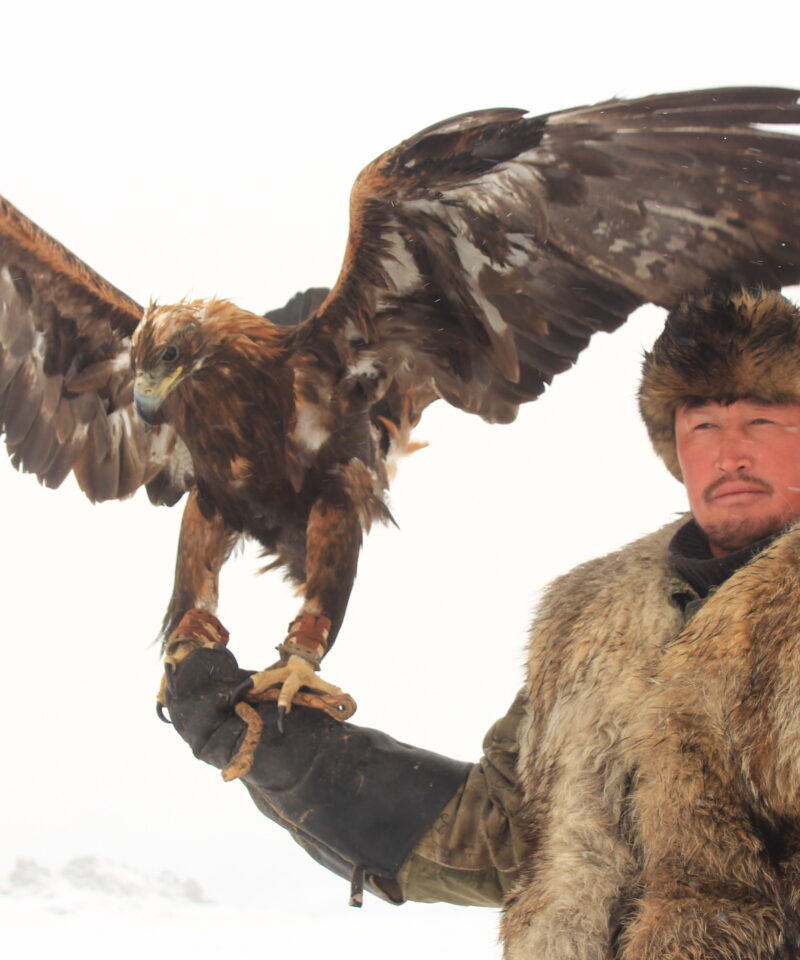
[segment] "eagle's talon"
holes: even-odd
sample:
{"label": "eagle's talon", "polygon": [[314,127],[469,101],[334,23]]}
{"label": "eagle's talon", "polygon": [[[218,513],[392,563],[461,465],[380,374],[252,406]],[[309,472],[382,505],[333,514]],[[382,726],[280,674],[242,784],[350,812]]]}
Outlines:
{"label": "eagle's talon", "polygon": [[277,727],[278,731],[282,736],[285,732],[284,723],[284,719],[287,713],[287,708],[280,704],[277,708]]}
{"label": "eagle's talon", "polygon": [[171,720],[166,716],[164,712],[167,700],[167,693],[172,691],[170,683],[172,678],[171,675],[171,669],[172,665],[164,662],[164,671],[162,674],[156,699],[156,709],[157,715],[161,721],[168,724],[172,724]]}
{"label": "eagle's talon", "polygon": [[254,686],[254,682],[252,677],[248,677],[232,690],[228,696],[228,705],[229,709],[233,710],[238,702],[244,699],[252,690]]}
{"label": "eagle's talon", "polygon": [[169,693],[174,694],[175,690],[174,683],[174,672],[175,674],[174,665],[168,660],[164,660],[163,665],[166,687]]}
{"label": "eagle's talon", "polygon": [[167,724],[172,725],[172,721],[168,717],[165,712],[165,707],[161,702],[157,702],[156,707],[157,716],[162,722]]}

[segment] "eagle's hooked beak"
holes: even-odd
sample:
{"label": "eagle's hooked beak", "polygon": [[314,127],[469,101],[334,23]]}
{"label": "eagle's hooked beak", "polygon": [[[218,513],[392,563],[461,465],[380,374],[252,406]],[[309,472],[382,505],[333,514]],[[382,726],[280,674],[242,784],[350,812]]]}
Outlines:
{"label": "eagle's hooked beak", "polygon": [[160,410],[169,391],[179,377],[183,368],[179,366],[170,376],[158,379],[151,374],[143,373],[136,377],[134,384],[134,401],[137,414],[148,426],[157,426],[161,421]]}

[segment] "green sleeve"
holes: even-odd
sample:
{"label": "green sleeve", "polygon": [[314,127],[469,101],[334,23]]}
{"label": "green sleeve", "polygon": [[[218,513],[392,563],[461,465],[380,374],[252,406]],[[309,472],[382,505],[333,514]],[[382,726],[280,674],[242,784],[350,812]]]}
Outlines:
{"label": "green sleeve", "polygon": [[519,726],[524,715],[523,696],[521,691],[507,715],[492,725],[484,741],[482,759],[473,766],[463,786],[459,788],[407,859],[397,877],[404,899],[425,902],[447,902],[466,905],[500,906],[515,880],[525,847],[518,815],[522,801],[516,771]]}

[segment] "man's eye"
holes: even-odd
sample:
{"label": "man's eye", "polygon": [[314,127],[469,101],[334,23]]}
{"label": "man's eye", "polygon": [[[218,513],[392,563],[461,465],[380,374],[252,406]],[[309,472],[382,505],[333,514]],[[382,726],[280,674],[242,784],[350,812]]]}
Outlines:
{"label": "man's eye", "polygon": [[775,423],[767,418],[755,418],[750,421],[751,425],[767,425]]}
{"label": "man's eye", "polygon": [[710,422],[702,422],[695,425],[693,429],[696,430],[705,430],[713,428],[715,425]]}

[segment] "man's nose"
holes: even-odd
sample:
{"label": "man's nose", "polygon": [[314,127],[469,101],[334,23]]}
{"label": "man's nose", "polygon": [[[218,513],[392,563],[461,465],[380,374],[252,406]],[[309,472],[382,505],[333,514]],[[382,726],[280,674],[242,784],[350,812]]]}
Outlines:
{"label": "man's nose", "polygon": [[716,465],[720,472],[725,473],[747,472],[753,468],[754,460],[748,439],[739,431],[723,431],[720,441],[717,457]]}

